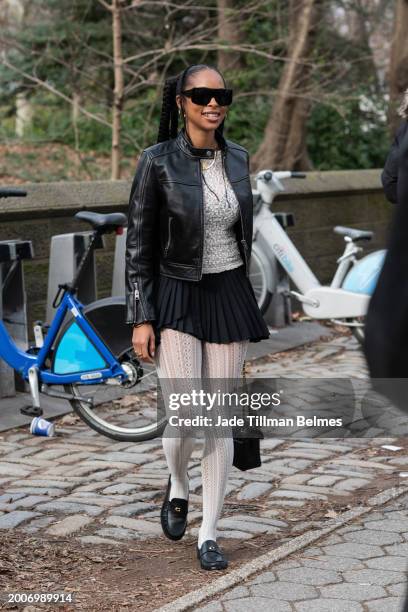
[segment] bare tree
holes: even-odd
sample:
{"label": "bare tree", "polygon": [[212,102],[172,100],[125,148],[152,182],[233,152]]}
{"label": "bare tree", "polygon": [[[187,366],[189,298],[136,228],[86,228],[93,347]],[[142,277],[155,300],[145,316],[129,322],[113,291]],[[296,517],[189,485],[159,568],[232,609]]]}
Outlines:
{"label": "bare tree", "polygon": [[310,57],[314,36],[318,22],[319,9],[325,0],[291,0],[290,6],[288,52],[285,65],[283,69],[272,110],[264,132],[264,137],[256,153],[251,160],[252,170],[256,171],[261,167],[292,169],[310,169],[310,163],[307,157],[305,145],[306,121],[310,111],[310,99],[304,95],[310,74]]}
{"label": "bare tree", "polygon": [[111,179],[115,180],[120,178],[121,141],[121,124],[124,94],[123,56],[122,55],[122,30],[120,4],[120,0],[112,0],[111,10],[112,14],[113,50],[114,74],[114,88],[112,118],[112,154]]}
{"label": "bare tree", "polygon": [[[240,26],[241,20],[239,10],[239,6],[236,0],[217,0],[218,12],[218,36],[219,40],[223,41],[229,45],[234,46],[239,45],[244,42],[243,37],[242,30]],[[226,72],[232,70],[237,71],[242,70],[245,64],[244,57],[242,53],[236,50],[230,50],[223,48],[218,50],[218,66],[221,71]]]}
{"label": "bare tree", "polygon": [[[38,7],[32,14],[35,27],[59,27],[57,34],[48,41],[40,36],[37,45],[34,27],[34,44],[27,43],[24,36],[14,37],[0,32],[0,45],[4,45],[3,65],[27,82],[33,93],[41,87],[69,105],[74,126],[76,149],[80,149],[80,118],[86,117],[111,130],[111,179],[120,179],[123,144],[129,141],[136,153],[154,138],[154,120],[165,76],[190,62],[213,61],[237,84],[235,103],[254,101],[252,108],[265,112],[265,96],[273,100],[261,145],[251,159],[253,170],[266,165],[275,168],[309,169],[311,165],[306,148],[306,128],[312,106],[317,102],[330,104],[340,113],[345,101],[358,96],[349,87],[355,65],[363,62],[359,46],[355,54],[353,45],[329,19],[329,6],[361,7],[361,14],[368,11],[369,0],[223,0],[200,2],[194,0],[98,0],[93,3],[83,0],[70,16],[69,24],[83,22],[74,16],[83,16],[84,24],[74,30],[74,36],[61,37],[65,22],[57,0],[49,4],[39,0],[8,0]],[[365,46],[372,29],[359,29],[362,24],[358,19],[354,24],[355,38],[364,40]],[[130,131],[121,129],[128,112],[134,112],[135,120]],[[392,0],[372,0],[377,8]],[[235,123],[232,128],[242,133],[242,128]],[[250,124],[250,116],[243,113],[244,120]],[[248,139],[252,148],[253,131]]]}
{"label": "bare tree", "polygon": [[408,85],[408,0],[397,0],[395,11],[393,40],[392,42],[390,63],[389,78],[390,105],[389,110],[389,124],[391,132],[394,132],[400,120],[396,113],[396,107]]}
{"label": "bare tree", "polygon": [[[27,92],[21,82],[15,97],[15,134],[19,137],[23,137],[26,131],[30,129],[32,124],[33,109],[29,98]],[[16,29],[23,28],[27,9],[26,4],[21,0],[4,0],[0,10],[0,26]],[[0,47],[1,51],[5,51]]]}
{"label": "bare tree", "polygon": [[351,38],[360,45],[363,58],[361,65],[361,75],[366,77],[371,77],[374,88],[378,93],[380,89],[377,71],[374,60],[373,54],[370,45],[370,27],[371,23],[369,19],[369,12],[372,7],[373,0],[355,0],[355,10],[349,11]]}

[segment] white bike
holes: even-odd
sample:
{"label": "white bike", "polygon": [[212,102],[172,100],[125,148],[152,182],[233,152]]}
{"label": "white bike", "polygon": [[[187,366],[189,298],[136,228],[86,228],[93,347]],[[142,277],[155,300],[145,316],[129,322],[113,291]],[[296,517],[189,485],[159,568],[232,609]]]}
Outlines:
{"label": "white bike", "polygon": [[338,267],[329,286],[322,286],[283,228],[277,217],[271,211],[271,205],[276,194],[286,190],[280,180],[288,178],[305,178],[306,174],[287,171],[273,172],[265,169],[256,175],[256,190],[254,194],[254,221],[253,248],[251,260],[250,277],[261,311],[265,312],[271,297],[279,288],[276,276],[276,259],[286,272],[297,290],[290,290],[288,286],[284,293],[295,297],[301,302],[305,314],[315,319],[327,319],[350,328],[360,343],[364,340],[364,323],[369,301],[374,289],[383,264],[386,250],[379,250],[371,253],[360,259],[355,256],[364,250],[355,244],[358,241],[371,239],[374,232],[339,226],[334,227],[334,232],[344,236],[346,244],[344,252],[337,260]]}

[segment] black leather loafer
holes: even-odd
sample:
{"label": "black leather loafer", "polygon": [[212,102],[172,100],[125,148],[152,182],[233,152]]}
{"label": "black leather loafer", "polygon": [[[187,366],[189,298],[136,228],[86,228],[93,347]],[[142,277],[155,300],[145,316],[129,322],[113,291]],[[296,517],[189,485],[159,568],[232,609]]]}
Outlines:
{"label": "black leather loafer", "polygon": [[181,498],[173,498],[169,501],[169,496],[171,484],[171,474],[169,476],[166,493],[161,510],[161,523],[164,534],[170,539],[174,540],[178,540],[182,538],[185,532],[187,524],[188,506],[188,500]]}
{"label": "black leather loafer", "polygon": [[201,546],[201,549],[197,544],[197,556],[200,561],[202,568],[207,570],[218,569],[224,569],[228,566],[228,562],[223,553],[220,549],[217,544],[214,540],[205,540]]}

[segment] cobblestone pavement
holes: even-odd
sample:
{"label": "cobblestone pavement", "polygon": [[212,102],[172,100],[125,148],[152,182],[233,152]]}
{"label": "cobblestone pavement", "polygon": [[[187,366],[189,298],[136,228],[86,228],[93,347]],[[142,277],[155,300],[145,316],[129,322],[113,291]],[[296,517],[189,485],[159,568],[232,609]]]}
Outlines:
{"label": "cobblestone pavement", "polygon": [[[43,533],[58,536],[71,534],[85,542],[103,542],[119,545],[122,541],[162,536],[159,520],[160,504],[167,481],[167,468],[160,439],[137,444],[115,442],[92,431],[79,421],[71,425],[57,426],[58,436],[53,438],[36,437],[20,429],[5,433],[0,440],[0,529],[12,528],[31,533],[41,529]],[[304,521],[291,523],[288,519],[290,512],[310,505],[324,507],[344,503],[361,487],[376,487],[379,479],[383,480],[399,471],[408,460],[399,453],[390,454],[381,449],[384,440],[350,439],[346,442],[328,439],[287,441],[271,438],[262,440],[262,467],[244,473],[233,467],[230,475],[224,512],[219,524],[219,537],[249,539],[260,533],[293,532],[305,527]],[[263,358],[249,368],[249,375],[272,376],[294,373],[300,376],[366,376],[363,358],[355,341],[349,337],[338,337],[328,342],[316,343],[302,350],[291,351],[268,363]],[[201,518],[201,489],[200,460],[202,452],[202,440],[198,440],[189,469],[191,484],[188,534],[196,536]],[[374,455],[367,461],[367,448]]]}
{"label": "cobblestone pavement", "polygon": [[408,519],[408,496],[404,495],[380,510],[374,511],[308,547],[273,565],[215,599],[211,603],[195,608],[203,612],[259,612],[263,611],[290,612],[401,612],[407,587]]}
{"label": "cobblestone pavement", "polygon": [[259,359],[251,371],[258,376],[286,376],[291,375],[299,377],[349,377],[366,379],[368,375],[366,364],[358,342],[351,336],[338,336],[329,341],[323,342],[315,342],[299,350],[289,351]]}

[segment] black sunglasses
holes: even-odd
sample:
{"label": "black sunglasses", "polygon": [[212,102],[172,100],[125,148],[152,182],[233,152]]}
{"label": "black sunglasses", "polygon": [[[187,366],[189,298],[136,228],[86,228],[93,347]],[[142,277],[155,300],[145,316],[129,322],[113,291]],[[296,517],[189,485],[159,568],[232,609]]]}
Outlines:
{"label": "black sunglasses", "polygon": [[233,93],[232,89],[199,87],[194,87],[194,88],[187,90],[182,91],[181,93],[191,98],[193,103],[199,105],[204,106],[208,104],[213,97],[216,101],[220,106],[227,106],[231,105],[232,101]]}

